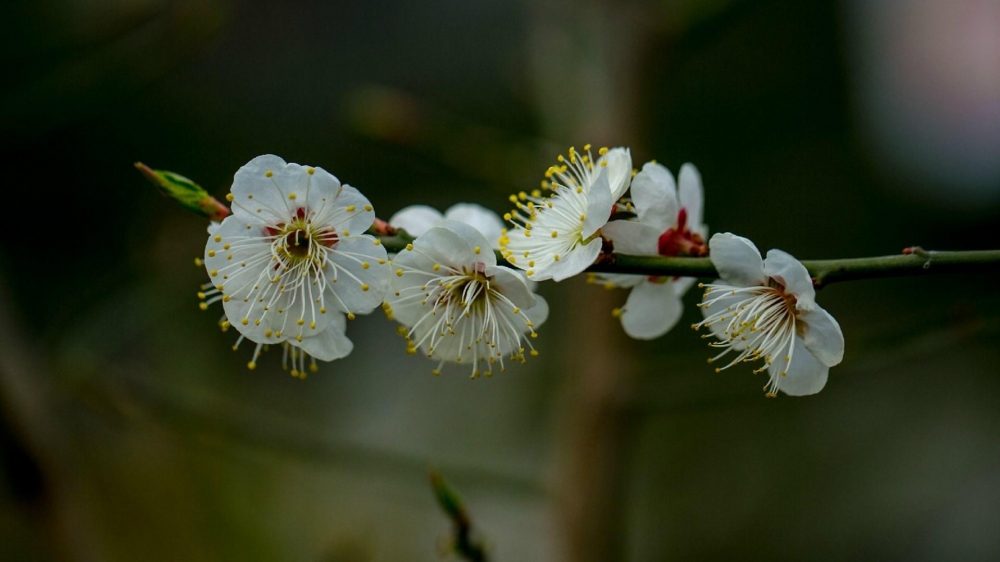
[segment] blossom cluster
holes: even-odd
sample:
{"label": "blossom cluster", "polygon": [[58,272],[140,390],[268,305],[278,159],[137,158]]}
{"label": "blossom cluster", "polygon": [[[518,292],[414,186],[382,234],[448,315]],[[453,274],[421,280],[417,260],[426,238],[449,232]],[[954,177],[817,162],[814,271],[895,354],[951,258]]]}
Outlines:
{"label": "blossom cluster", "polygon": [[[236,347],[245,339],[255,345],[248,367],[254,369],[261,353],[271,345],[283,347],[283,365],[299,378],[317,367],[316,360],[329,361],[347,356],[354,346],[345,333],[348,321],[379,308],[398,324],[409,354],[421,354],[437,363],[432,373],[440,375],[446,363],[465,365],[472,378],[504,371],[507,365],[539,354],[533,342],[549,313],[547,301],[535,292],[539,281],[562,281],[584,273],[595,262],[614,259],[613,254],[676,257],[709,257],[721,279],[697,285],[705,291],[698,306],[705,317],[692,328],[706,328],[720,352],[708,361],[719,371],[747,362],[762,363],[754,372],[768,372],[767,394],[807,395],[820,391],[826,383],[829,368],[841,362],[845,340],[835,319],[816,304],[813,282],[805,266],[783,251],[771,250],[764,259],[750,240],[725,232],[708,238],[701,175],[692,164],[683,164],[677,177],[654,160],[634,170],[629,148],[600,148],[595,154],[587,144],[581,151],[571,148],[546,170],[540,188],[511,195],[512,209],[502,217],[478,204],[458,203],[443,213],[422,204],[404,208],[382,224],[367,197],[321,168],[288,163],[273,154],[257,157],[237,171],[228,197],[233,212],[211,227],[202,262],[210,279],[200,294],[202,309],[221,301],[224,312],[219,325],[239,331]],[[587,282],[630,291],[623,306],[612,311],[627,335],[644,341],[661,337],[678,323],[683,314],[683,296],[696,282],[695,278],[587,272]],[[392,255],[374,233],[407,235],[409,242]]]}

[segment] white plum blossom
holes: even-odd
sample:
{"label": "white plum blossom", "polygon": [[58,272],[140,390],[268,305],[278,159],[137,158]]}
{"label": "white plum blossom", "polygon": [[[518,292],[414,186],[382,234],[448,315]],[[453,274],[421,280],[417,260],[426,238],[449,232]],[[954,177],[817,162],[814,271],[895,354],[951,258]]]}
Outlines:
{"label": "white plum blossom", "polygon": [[[703,223],[703,195],[700,174],[692,164],[684,164],[681,169],[679,191],[670,171],[659,164],[649,161],[633,179],[631,185],[631,197],[636,215],[635,220],[618,220],[610,222],[601,229],[602,236],[611,241],[615,253],[634,255],[699,257],[708,253],[704,238],[707,234],[707,228]],[[624,306],[614,311],[614,315],[620,318],[624,330],[630,337],[647,340],[660,337],[676,325],[683,311],[681,298],[694,282],[694,278],[683,278],[619,274],[591,275],[588,281],[602,283],[606,288],[623,287],[632,289]]]}
{"label": "white plum blossom", "polygon": [[482,233],[490,243],[491,249],[500,250],[499,241],[504,231],[504,224],[498,214],[480,205],[468,203],[459,203],[446,210],[444,214],[427,205],[414,205],[403,208],[392,216],[388,221],[389,226],[403,229],[414,238],[423,234],[428,230],[446,220],[458,221],[472,226]]}
{"label": "white plum blossom", "polygon": [[585,145],[582,154],[571,147],[567,157],[559,155],[559,164],[548,168],[541,186],[552,194],[543,194],[542,190],[535,190],[530,194],[522,192],[509,198],[517,207],[504,217],[514,225],[514,229],[506,233],[501,239],[501,251],[509,263],[525,271],[530,279],[559,281],[580,273],[596,260],[601,250],[602,242],[599,232],[609,219],[618,200],[628,188],[631,180],[631,157],[628,148],[599,149],[599,159],[595,161],[590,151],[590,145]]}
{"label": "white plum blossom", "polygon": [[346,318],[369,312],[380,305],[388,288],[391,270],[385,250],[377,239],[363,233],[375,220],[373,208],[364,196],[323,169],[289,163],[272,154],[254,158],[236,173],[229,197],[233,213],[211,232],[205,250],[204,265],[211,279],[211,289],[204,292],[202,307],[221,300],[228,323],[257,345],[248,367],[252,369],[264,344],[285,344],[286,359],[290,356],[294,370],[303,371],[306,355],[325,361],[345,357],[354,347],[345,334]]}
{"label": "white plum blossom", "polygon": [[385,306],[387,314],[402,324],[401,333],[406,337],[408,353],[416,353],[418,348],[428,357],[440,361],[433,374],[439,374],[444,362],[470,364],[472,379],[482,374],[491,376],[495,365],[505,371],[505,359],[526,362],[525,354],[537,355],[529,339],[537,336],[535,330],[549,316],[546,300],[531,291],[523,274],[507,267],[497,265],[495,255],[481,232],[465,223],[447,220],[423,233],[393,260],[395,273]]}
{"label": "white plum blossom", "polygon": [[841,362],[844,350],[844,337],[836,320],[815,302],[815,290],[809,273],[799,261],[781,250],[770,250],[765,260],[751,241],[729,233],[715,234],[709,242],[711,259],[722,279],[704,286],[706,290],[701,305],[705,319],[694,325],[695,330],[706,325],[720,341],[709,345],[723,349],[721,353],[708,362],[718,361],[731,351],[735,355],[724,367],[716,368],[717,372],[742,362],[764,361],[764,365],[753,372],[768,371],[770,380],[765,387],[768,397],[775,397],[779,391],[795,396],[815,394],[826,385],[829,368]]}

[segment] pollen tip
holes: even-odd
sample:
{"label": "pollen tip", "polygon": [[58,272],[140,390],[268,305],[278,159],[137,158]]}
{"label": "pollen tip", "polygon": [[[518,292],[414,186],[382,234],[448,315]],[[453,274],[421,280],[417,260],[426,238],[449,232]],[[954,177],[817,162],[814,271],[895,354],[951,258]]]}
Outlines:
{"label": "pollen tip", "polygon": [[348,312],[347,317],[349,320],[354,320],[356,317],[354,313],[349,313]]}

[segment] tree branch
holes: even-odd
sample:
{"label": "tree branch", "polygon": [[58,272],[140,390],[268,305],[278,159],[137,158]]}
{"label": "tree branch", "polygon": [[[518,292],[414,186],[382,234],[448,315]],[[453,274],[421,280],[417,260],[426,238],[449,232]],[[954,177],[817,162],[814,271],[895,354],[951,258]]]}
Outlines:
{"label": "tree branch", "polygon": [[[964,251],[927,251],[918,247],[906,248],[901,254],[891,256],[801,261],[813,278],[814,284],[817,288],[837,282],[890,277],[961,273],[1000,274],[1000,250]],[[642,256],[619,254],[603,254],[597,262],[585,271],[592,273],[606,273],[713,278],[720,277],[709,258]],[[403,231],[397,231],[393,236],[379,236],[389,252],[400,252],[414,239]],[[497,252],[498,263],[506,262]]]}

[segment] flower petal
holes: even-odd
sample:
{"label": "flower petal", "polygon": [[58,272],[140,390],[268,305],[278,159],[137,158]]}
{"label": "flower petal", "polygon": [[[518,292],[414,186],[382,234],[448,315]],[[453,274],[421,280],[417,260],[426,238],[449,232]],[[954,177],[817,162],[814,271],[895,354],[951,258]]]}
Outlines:
{"label": "flower petal", "polygon": [[609,222],[601,228],[601,234],[613,243],[615,253],[634,255],[658,255],[658,240],[662,231],[656,227],[639,222],[619,220]]}
{"label": "flower petal", "polygon": [[[297,193],[295,201],[300,206],[304,203],[312,210],[322,209],[324,201],[332,201],[338,198],[341,194],[343,186],[336,177],[321,167],[300,166],[296,164],[289,164],[288,166],[296,166],[307,173],[307,184],[305,190],[305,198],[299,199]],[[369,203],[366,198],[365,204]]]}
{"label": "flower petal", "polygon": [[639,284],[632,289],[628,297],[621,316],[621,322],[626,334],[635,339],[648,340],[661,336],[674,327],[682,315],[683,309],[682,301],[675,293],[671,283],[653,283],[648,281]]}
{"label": "flower petal", "polygon": [[323,272],[327,283],[326,291],[336,296],[325,295],[327,305],[347,313],[366,313],[381,305],[388,289],[391,272],[384,246],[375,243],[375,239],[367,234],[342,239],[329,251]]}
{"label": "flower petal", "polygon": [[[288,164],[276,155],[263,155],[255,158],[239,169],[235,174],[231,192],[234,199],[232,203],[233,213],[248,222],[274,224],[281,222],[286,223],[291,219],[296,208],[307,202],[307,188],[310,183],[310,177],[305,168],[297,164]],[[301,197],[301,204],[294,202]]]}
{"label": "flower petal", "polygon": [[581,236],[585,241],[592,236],[608,222],[615,200],[608,186],[608,171],[602,169],[597,178],[588,189],[586,201],[587,206],[585,219],[583,223]]}
{"label": "flower petal", "polygon": [[689,228],[693,228],[702,225],[703,217],[703,191],[701,177],[699,172],[695,166],[689,163],[685,163],[681,168],[679,176],[679,205],[687,211]]}
{"label": "flower petal", "polygon": [[591,283],[607,286],[622,288],[630,288],[646,280],[647,276],[643,275],[625,274],[617,274],[603,273],[601,274],[595,274]]}
{"label": "flower petal", "polygon": [[633,180],[631,184],[632,199],[636,207],[638,217],[640,222],[647,224],[659,230],[658,235],[668,228],[675,226],[679,209],[676,185],[673,176],[668,169],[661,165],[650,161],[644,165],[642,170]]}
{"label": "flower petal", "polygon": [[845,344],[844,337],[838,322],[826,311],[817,305],[813,310],[800,313],[799,317],[805,323],[804,340],[804,346],[820,361],[829,367],[839,364],[843,358]]}
{"label": "flower petal", "polygon": [[[355,188],[349,185],[343,185],[337,197],[331,202],[320,200],[318,208],[312,208],[316,213],[313,221],[320,224],[330,224],[339,232],[346,231],[355,235],[363,234],[374,223],[375,213],[369,200]],[[324,211],[324,204],[328,205],[329,211]]]}
{"label": "flower petal", "polygon": [[613,202],[621,198],[628,189],[630,184],[632,168],[632,163],[629,149],[624,147],[618,147],[608,151],[604,156],[599,159],[598,165],[600,166],[601,162],[607,162],[607,166],[601,166],[607,170],[608,174],[608,184]]}
{"label": "flower petal", "polygon": [[675,294],[679,297],[683,296],[697,280],[696,278],[688,277],[679,277],[681,278],[676,278],[671,281],[671,285],[673,285]]}
{"label": "flower petal", "polygon": [[444,220],[437,227],[447,229],[462,238],[472,250],[474,256],[468,263],[469,267],[478,263],[490,267],[496,265],[496,257],[489,242],[483,234],[476,228],[468,224],[454,220]]}
{"label": "flower petal", "polygon": [[711,237],[709,244],[711,260],[722,278],[728,284],[742,286],[749,286],[762,285],[766,283],[763,261],[759,251],[750,240],[730,233],[717,233]]}
{"label": "flower petal", "polygon": [[301,343],[293,339],[288,342],[302,349],[314,358],[325,361],[329,361],[345,357],[350,354],[353,349],[353,343],[345,336],[346,326],[346,318],[343,314],[335,313],[333,320],[328,328],[315,336],[303,338]]}
{"label": "flower petal", "polygon": [[596,238],[588,243],[578,246],[566,255],[561,257],[561,261],[555,262],[542,273],[530,278],[536,280],[545,280],[550,279],[557,282],[578,274],[594,263],[600,254],[602,243],[600,238]]}
{"label": "flower petal", "polygon": [[774,279],[783,285],[786,291],[796,297],[796,308],[800,311],[812,310],[815,306],[815,291],[811,277],[805,267],[797,260],[789,254],[781,250],[773,249],[768,252],[767,257],[764,261],[764,271],[767,276]]}
{"label": "flower petal", "polygon": [[[476,262],[476,256],[472,247],[461,235],[446,227],[443,224],[432,228],[415,240],[413,244],[415,251],[429,261],[431,266],[436,263],[461,270],[463,266],[468,267]],[[405,251],[399,253],[394,261],[398,260],[403,256],[408,255],[414,251]],[[423,266],[416,266],[420,269],[427,269]]]}
{"label": "flower petal", "polygon": [[460,203],[449,208],[445,213],[444,218],[468,224],[482,233],[489,242],[492,249],[499,249],[499,240],[505,225],[495,212],[476,204]]}
{"label": "flower petal", "polygon": [[429,206],[423,205],[412,205],[402,209],[396,213],[389,219],[388,224],[398,229],[404,229],[409,234],[414,237],[420,236],[428,230],[441,222],[445,218],[439,211]]}
{"label": "flower petal", "polygon": [[[823,389],[828,379],[829,367],[825,365],[809,352],[804,345],[801,338],[796,337],[794,350],[790,363],[786,363],[783,359],[775,360],[769,368],[769,376],[773,379],[778,378],[778,389],[790,396],[803,396],[815,394]],[[784,369],[786,376],[781,374]]]}
{"label": "flower petal", "polygon": [[529,288],[525,277],[512,269],[502,266],[486,267],[485,275],[492,279],[490,287],[500,293],[509,300],[517,307],[527,309],[534,307],[536,303],[536,297]]}
{"label": "flower petal", "polygon": [[535,301],[535,305],[532,307],[523,311],[524,313],[533,324],[533,328],[538,328],[547,320],[549,313],[549,306],[545,298],[538,294],[534,295]]}

